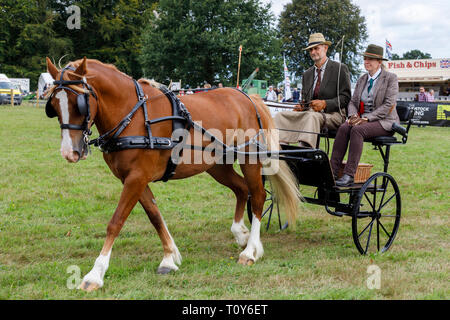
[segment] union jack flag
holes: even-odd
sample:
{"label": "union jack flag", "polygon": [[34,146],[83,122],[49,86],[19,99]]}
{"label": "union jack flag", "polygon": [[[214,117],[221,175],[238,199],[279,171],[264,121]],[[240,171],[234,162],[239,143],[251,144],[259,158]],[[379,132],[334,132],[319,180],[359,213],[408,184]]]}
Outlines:
{"label": "union jack flag", "polygon": [[392,52],[392,46],[390,42],[386,39],[386,54],[389,59],[392,59],[392,55],[391,50]]}

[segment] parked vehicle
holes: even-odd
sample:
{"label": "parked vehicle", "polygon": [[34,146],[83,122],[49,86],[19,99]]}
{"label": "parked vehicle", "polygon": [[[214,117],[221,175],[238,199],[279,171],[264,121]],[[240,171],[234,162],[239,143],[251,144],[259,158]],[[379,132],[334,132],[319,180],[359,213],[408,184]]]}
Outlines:
{"label": "parked vehicle", "polygon": [[11,90],[13,90],[13,93],[14,105],[21,105],[22,101],[22,95],[20,90],[16,88],[15,87],[5,74],[0,74],[0,104],[11,104]]}

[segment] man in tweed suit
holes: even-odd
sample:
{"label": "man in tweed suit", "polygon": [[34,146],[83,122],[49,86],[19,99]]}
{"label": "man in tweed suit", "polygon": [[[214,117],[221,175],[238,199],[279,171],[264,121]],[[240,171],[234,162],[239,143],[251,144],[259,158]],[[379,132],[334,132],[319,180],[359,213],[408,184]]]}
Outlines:
{"label": "man in tweed suit", "polygon": [[327,51],[332,42],[326,41],[324,37],[321,33],[314,33],[309,38],[309,45],[303,50],[308,50],[311,58],[315,62],[313,66],[304,72],[302,80],[302,104],[297,107],[292,111],[278,112],[274,119],[277,128],[284,129],[298,130],[304,132],[296,132],[279,130],[280,143],[293,143],[300,142],[300,145],[307,147],[316,147],[317,137],[316,133],[320,133],[324,127],[331,130],[336,130],[345,121],[346,115],[346,109],[351,97],[350,75],[347,66],[331,60],[327,57]]}

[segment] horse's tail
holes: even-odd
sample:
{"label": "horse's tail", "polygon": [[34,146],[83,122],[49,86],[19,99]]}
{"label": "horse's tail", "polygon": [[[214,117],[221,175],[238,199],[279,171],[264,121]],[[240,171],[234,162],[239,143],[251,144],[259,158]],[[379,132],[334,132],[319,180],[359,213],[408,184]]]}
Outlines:
{"label": "horse's tail", "polygon": [[[290,169],[286,161],[270,158],[263,163],[263,173],[268,178],[272,188],[272,197],[275,203],[278,203],[286,214],[290,226],[295,227],[295,222],[298,215],[299,204],[302,197],[299,191],[297,179]],[[266,134],[268,149],[272,151],[279,151],[280,147],[278,137],[278,131],[275,126],[273,119],[268,108],[259,95],[251,95],[250,97],[256,105],[260,113],[264,125],[267,129]]]}

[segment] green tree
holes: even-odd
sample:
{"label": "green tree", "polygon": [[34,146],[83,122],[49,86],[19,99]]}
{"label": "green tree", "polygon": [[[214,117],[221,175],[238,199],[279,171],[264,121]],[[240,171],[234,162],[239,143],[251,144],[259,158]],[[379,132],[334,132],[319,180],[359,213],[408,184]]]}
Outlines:
{"label": "green tree", "polygon": [[404,53],[402,57],[396,54],[393,54],[392,59],[393,60],[406,60],[425,59],[430,59],[433,57],[428,53],[424,53],[417,49],[416,49]]}
{"label": "green tree", "polygon": [[66,39],[59,37],[53,29],[53,23],[56,15],[48,8],[48,1],[42,0],[35,1],[19,0],[2,0],[0,7],[0,19],[2,26],[0,30],[0,69],[2,73],[6,73],[9,77],[26,78],[30,78],[30,83],[31,89],[35,89],[40,72],[45,72],[45,55],[50,53],[55,54],[62,52],[71,47],[71,43]]}
{"label": "green tree", "polygon": [[345,36],[344,40],[342,60],[349,68],[352,78],[356,78],[361,73],[358,67],[362,60],[359,54],[365,49],[362,44],[367,38],[367,30],[364,18],[358,6],[352,4],[350,0],[293,0],[292,3],[287,4],[280,18],[279,27],[282,38],[283,44],[282,48],[290,62],[290,69],[300,75],[313,64],[308,52],[303,50],[307,45],[310,34],[319,32],[323,34],[326,39],[333,42],[328,51],[328,56],[332,56],[337,52],[341,52],[341,45],[336,48],[336,44]]}
{"label": "green tree", "polygon": [[143,47],[140,60],[146,77],[153,78],[158,81],[166,83],[172,79],[177,82],[180,78],[183,82],[194,86],[206,81],[212,84],[222,82],[226,85],[236,85],[236,79],[238,67],[239,46],[243,45],[240,75],[241,80],[251,74],[257,66],[260,70],[256,78],[265,79],[275,83],[282,79],[282,57],[280,53],[281,45],[278,34],[272,23],[274,18],[270,11],[270,5],[262,5],[260,0],[161,0],[157,9],[157,14],[152,17],[150,22],[145,28],[142,39]]}
{"label": "green tree", "polygon": [[[72,44],[72,48],[66,52],[70,60],[78,59],[84,56],[113,64],[122,71],[136,78],[142,77],[142,70],[138,60],[141,50],[141,33],[148,21],[152,11],[156,6],[157,0],[103,0],[99,1],[89,0],[53,0],[50,7],[59,15],[53,26],[59,36],[67,38]],[[81,24],[80,29],[68,29],[67,20],[71,14],[66,11],[70,5],[76,5],[80,8]]]}

